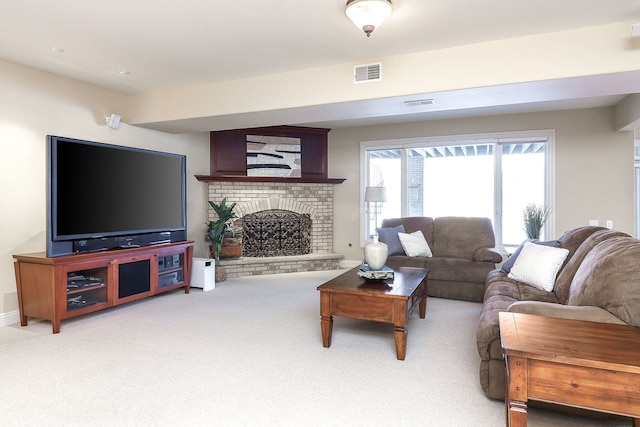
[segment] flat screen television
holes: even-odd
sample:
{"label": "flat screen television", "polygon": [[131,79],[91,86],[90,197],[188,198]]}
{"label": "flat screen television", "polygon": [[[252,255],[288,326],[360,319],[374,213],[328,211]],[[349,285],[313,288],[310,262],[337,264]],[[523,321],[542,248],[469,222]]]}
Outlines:
{"label": "flat screen television", "polygon": [[49,135],[47,139],[48,148],[47,251],[47,256],[51,257],[71,254],[166,243],[186,240],[186,156],[168,153]]}

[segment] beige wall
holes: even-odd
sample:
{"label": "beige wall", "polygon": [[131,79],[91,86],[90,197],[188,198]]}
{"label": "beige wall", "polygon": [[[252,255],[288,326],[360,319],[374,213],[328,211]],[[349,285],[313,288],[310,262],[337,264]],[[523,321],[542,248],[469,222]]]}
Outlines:
{"label": "beige wall", "polygon": [[[123,145],[154,149],[188,155],[188,237],[196,242],[196,256],[207,256],[207,248],[202,238],[206,216],[206,184],[195,180],[192,175],[209,173],[208,133],[173,135],[127,125],[128,118],[124,113],[120,129],[112,130],[104,124],[104,115],[126,111],[128,99],[118,94],[11,63],[0,61],[0,142],[2,149],[0,164],[0,180],[3,184],[0,201],[0,325],[17,321],[17,301],[12,254],[45,250],[46,178],[46,134],[53,134]],[[335,186],[334,252],[345,253],[347,259],[361,259],[362,253],[359,242],[360,192],[359,171],[359,141],[454,134],[547,129],[556,129],[556,234],[573,227],[586,224],[588,219],[613,220],[615,228],[633,233],[633,133],[613,131],[613,108],[549,113],[514,115],[456,120],[445,120],[331,130],[329,134],[329,176],[348,179],[342,184]]]}
{"label": "beige wall", "polygon": [[588,224],[588,219],[598,219],[602,226],[606,220],[613,220],[615,228],[633,235],[633,132],[614,132],[613,127],[613,107],[559,112],[494,116],[455,120],[430,121],[332,130],[329,134],[329,176],[337,178],[347,178],[344,183],[336,186],[334,194],[334,251],[344,253],[346,259],[357,260],[362,259],[362,250],[360,246],[360,172],[359,153],[361,141],[385,140],[389,139],[544,129],[555,129],[555,199],[553,203],[555,214],[555,232],[558,236],[568,229]]}
{"label": "beige wall", "polygon": [[139,147],[187,155],[188,237],[199,242],[195,256],[204,256],[207,252],[202,237],[205,230],[204,221],[206,213],[206,184],[195,181],[194,174],[208,174],[208,134],[171,135],[127,125],[124,115],[118,131],[105,126],[104,115],[123,111],[125,98],[115,93],[11,63],[0,61],[0,141],[2,154],[0,158],[0,180],[2,187],[0,194],[0,325],[17,320],[17,301],[12,254],[45,251],[46,197],[46,134],[52,134],[122,145]]}

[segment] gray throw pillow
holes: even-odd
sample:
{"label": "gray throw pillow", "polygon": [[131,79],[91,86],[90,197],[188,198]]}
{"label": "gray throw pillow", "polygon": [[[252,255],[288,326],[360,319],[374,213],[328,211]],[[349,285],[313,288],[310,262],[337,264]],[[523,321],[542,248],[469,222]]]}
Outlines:
{"label": "gray throw pillow", "polygon": [[406,255],[398,236],[398,232],[406,232],[404,227],[402,224],[395,227],[389,228],[377,228],[376,231],[378,234],[380,242],[387,244],[388,248],[388,256],[397,255]]}
{"label": "gray throw pillow", "polygon": [[560,242],[557,240],[547,241],[529,240],[525,240],[503,264],[500,270],[506,273],[510,273],[511,269],[513,266],[524,245],[524,243],[529,241],[533,243],[545,246],[556,247],[560,247]]}

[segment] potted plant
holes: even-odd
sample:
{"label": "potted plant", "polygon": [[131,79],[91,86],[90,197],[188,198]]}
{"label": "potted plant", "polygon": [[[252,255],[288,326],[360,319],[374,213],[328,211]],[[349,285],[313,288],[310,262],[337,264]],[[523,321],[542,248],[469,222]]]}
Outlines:
{"label": "potted plant", "polygon": [[211,255],[216,259],[216,281],[222,281],[222,272],[219,273],[219,263],[225,231],[230,227],[232,220],[237,217],[233,211],[236,205],[235,202],[231,204],[227,205],[227,200],[225,197],[220,204],[216,204],[215,202],[209,201],[210,206],[214,209],[219,219],[207,222],[208,228],[205,238],[210,243]]}
{"label": "potted plant", "polygon": [[539,239],[541,230],[550,217],[552,211],[548,206],[544,205],[539,206],[532,203],[525,206],[523,211],[524,229],[529,239]]}
{"label": "potted plant", "polygon": [[242,239],[243,237],[243,228],[232,223],[225,229],[220,252],[220,258],[241,258],[243,249]]}

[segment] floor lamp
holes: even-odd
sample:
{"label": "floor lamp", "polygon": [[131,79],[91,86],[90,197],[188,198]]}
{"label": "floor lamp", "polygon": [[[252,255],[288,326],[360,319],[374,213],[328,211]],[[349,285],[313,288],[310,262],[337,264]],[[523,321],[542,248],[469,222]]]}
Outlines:
{"label": "floor lamp", "polygon": [[[376,186],[377,187],[369,186],[365,188],[365,201],[367,204],[367,208],[369,223],[370,225],[371,215],[373,214],[374,223],[373,232],[378,226],[378,216],[381,212],[382,204],[387,201],[386,187]],[[372,235],[371,229],[369,234]]]}

